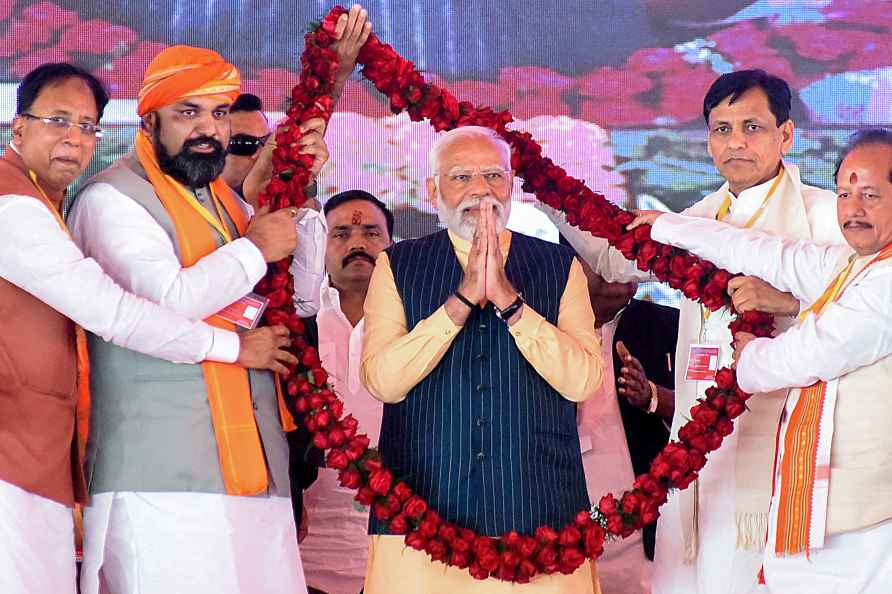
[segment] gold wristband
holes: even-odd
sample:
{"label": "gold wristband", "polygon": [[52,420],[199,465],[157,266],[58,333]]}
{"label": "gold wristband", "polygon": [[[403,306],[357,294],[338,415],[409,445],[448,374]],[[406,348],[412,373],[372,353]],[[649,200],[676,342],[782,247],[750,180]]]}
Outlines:
{"label": "gold wristband", "polygon": [[658,408],[659,402],[658,391],[656,386],[653,382],[648,380],[648,384],[651,392],[651,399],[647,411],[650,414],[654,414]]}

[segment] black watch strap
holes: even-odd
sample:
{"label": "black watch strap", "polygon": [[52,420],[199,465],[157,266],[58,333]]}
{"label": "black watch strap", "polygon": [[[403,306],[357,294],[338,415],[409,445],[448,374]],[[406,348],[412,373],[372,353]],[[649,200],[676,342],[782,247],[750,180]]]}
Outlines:
{"label": "black watch strap", "polygon": [[495,315],[500,319],[507,322],[522,306],[524,303],[522,296],[519,292],[517,298],[509,305],[505,309],[500,309],[494,305]]}
{"label": "black watch strap", "polygon": [[459,300],[461,302],[469,308],[469,309],[473,310],[477,307],[472,302],[457,290],[456,290],[454,294]]}

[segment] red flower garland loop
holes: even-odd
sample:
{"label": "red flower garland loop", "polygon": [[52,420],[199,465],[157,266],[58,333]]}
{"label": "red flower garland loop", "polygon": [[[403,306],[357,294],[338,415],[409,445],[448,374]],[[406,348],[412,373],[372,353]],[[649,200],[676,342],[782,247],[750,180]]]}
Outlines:
{"label": "red flower garland loop", "polygon": [[[264,317],[268,324],[284,324],[292,331],[292,349],[301,361],[282,379],[286,393],[313,436],[313,445],[327,452],[325,465],[339,471],[339,484],[357,491],[356,499],[389,526],[390,533],[404,535],[407,546],[427,553],[430,558],[467,571],[477,579],[492,578],[524,584],[540,573],[572,573],[587,560],[600,557],[607,537],[625,537],[656,520],[670,488],[686,489],[706,463],[706,455],[720,447],[724,438],[733,431],[733,420],[744,412],[749,395],[738,388],[733,369],[719,370],[715,385],[691,410],[691,419],[678,432],[679,441],[671,441],[655,458],[648,473],[638,476],[632,488],[618,497],[607,493],[592,509],[580,510],[571,522],[559,529],[541,525],[531,536],[512,531],[495,539],[443,520],[405,481],[396,482],[354,417],[344,415],[344,405],[330,388],[316,350],[308,344],[293,305],[293,284],[286,260],[274,264],[256,289],[271,300]],[[459,101],[446,90],[426,82],[416,68],[373,34],[358,54],[364,76],[388,97],[394,114],[406,111],[414,122],[427,119],[438,132],[466,125],[486,126],[501,134],[512,147],[512,167],[523,181],[523,190],[564,213],[571,224],[606,240],[641,268],[712,310],[731,305],[725,288],[732,275],[685,251],[652,241],[649,226],[625,231],[634,216],[606,200],[542,155],[542,150],[529,133],[508,129],[512,114]],[[347,11],[338,5],[306,36],[300,81],[293,91],[287,126],[276,134],[277,147],[273,154],[273,179],[258,200],[276,209],[303,206],[313,157],[299,154],[300,124],[314,117],[330,118],[334,103],[330,96],[337,66],[337,54],[331,49],[337,19]],[[773,329],[773,317],[759,312],[747,312],[731,323],[732,332],[745,331],[768,337]]]}

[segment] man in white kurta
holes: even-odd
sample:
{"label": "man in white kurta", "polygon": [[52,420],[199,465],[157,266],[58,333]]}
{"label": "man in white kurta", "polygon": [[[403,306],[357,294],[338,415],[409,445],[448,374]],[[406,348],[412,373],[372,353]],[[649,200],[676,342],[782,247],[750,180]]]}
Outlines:
{"label": "man in white kurta", "polygon": [[[364,323],[362,310],[376,256],[391,243],[393,216],[385,204],[366,192],[354,190],[335,195],[326,202],[324,209],[329,230],[326,248],[326,267],[330,276],[321,288],[320,310],[316,318],[319,340],[319,355],[333,388],[344,403],[344,411],[358,420],[360,431],[369,437],[371,447],[377,447],[384,405],[368,392],[359,377]],[[356,491],[340,486],[336,469],[321,468],[317,479],[304,493],[304,506],[309,520],[308,535],[301,543],[301,554],[308,585],[330,594],[357,594],[362,590],[365,578],[369,545],[368,526],[369,508],[355,501]]]}
{"label": "man in white kurta", "polygon": [[[138,107],[144,123],[136,139],[136,152],[118,163],[113,175],[90,182],[76,200],[70,219],[72,231],[82,249],[108,268],[109,273],[126,288],[197,320],[206,318],[251,292],[266,271],[266,261],[279,260],[288,253],[264,254],[244,237],[228,241],[235,215],[219,206],[219,174],[223,164],[222,148],[228,140],[227,108],[239,89],[239,72],[209,50],[179,46],[160,53],[149,67]],[[208,460],[208,468],[182,469],[174,473],[165,468],[159,478],[141,481],[151,487],[145,490],[92,489],[95,493],[85,515],[85,549],[81,591],[94,594],[100,589],[100,578],[113,594],[168,591],[230,593],[249,591],[289,594],[305,590],[287,481],[287,456],[281,460],[281,446],[271,452],[271,443],[262,443],[269,488],[255,497],[234,495],[215,488],[157,489],[156,484],[186,484],[178,476],[208,476],[219,482],[216,455]],[[223,245],[186,267],[169,228],[161,226],[171,215],[159,201],[165,187],[180,188],[200,204],[196,208],[220,234],[217,241]],[[312,315],[317,309],[322,272],[324,233],[308,234],[299,229],[295,262],[305,262],[304,272],[294,278],[295,287],[304,293],[301,315]],[[122,423],[151,418],[148,410],[121,406]],[[257,417],[260,434],[267,430],[278,447],[285,441],[280,428]],[[272,418],[268,400],[256,398],[252,376],[250,396],[253,409]],[[318,213],[306,212],[298,225],[310,225]],[[234,199],[247,218],[253,214],[249,204]],[[318,255],[317,262],[307,265],[302,249]],[[194,427],[196,443],[207,434],[207,427]],[[103,442],[98,438],[93,453],[103,454]],[[184,440],[184,435],[171,431],[171,440]],[[141,458],[121,467],[146,464]],[[144,377],[144,381],[166,381],[155,377]],[[125,187],[135,190],[132,196],[123,192]],[[143,477],[154,471],[144,468]],[[159,415],[179,412],[162,410]]]}
{"label": "man in white kurta", "polygon": [[[77,248],[60,217],[66,187],[87,168],[102,130],[97,127],[108,98],[100,83],[90,74],[69,64],[46,64],[32,71],[23,79],[17,114],[67,114],[54,127],[38,118],[15,117],[12,142],[0,158],[0,232],[4,244],[0,254],[0,288],[4,318],[0,343],[0,374],[3,378],[3,445],[0,481],[0,589],[4,594],[67,593],[76,592],[72,497],[73,483],[82,483],[81,468],[72,468],[68,477],[56,474],[60,465],[70,467],[71,439],[76,439],[75,408],[77,398],[74,324],[120,346],[176,362],[197,363],[206,359],[230,363],[240,359],[241,344],[237,334],[198,323],[125,291]],[[12,468],[31,466],[26,483],[6,474]],[[33,325],[20,308],[27,302],[29,309],[45,308]],[[68,319],[59,338],[52,334],[60,326],[46,312]],[[51,444],[53,452],[35,450],[34,443]],[[68,165],[51,162],[51,156],[65,155]],[[58,415],[58,422],[42,414],[49,409]],[[31,427],[43,435],[32,440]],[[17,409],[24,415],[20,418],[8,413]]]}
{"label": "man in white kurta", "polygon": [[[892,579],[892,461],[892,407],[887,396],[892,380],[892,319],[888,314],[892,296],[892,133],[881,129],[856,136],[838,171],[838,221],[849,245],[829,246],[807,241],[792,241],[752,231],[731,229],[716,222],[670,214],[640,217],[643,222],[654,222],[652,238],[690,250],[731,271],[757,275],[811,305],[800,317],[800,322],[772,340],[741,333],[735,336],[738,385],[750,393],[789,389],[777,439],[778,451],[767,542],[764,554],[764,578],[771,593],[796,594],[878,594],[888,592]],[[750,401],[758,401],[763,395],[757,393]],[[813,421],[804,413],[813,411]]]}
{"label": "man in white kurta", "polygon": [[[768,519],[774,429],[783,401],[781,394],[750,401],[751,410],[717,452],[712,453],[697,482],[684,491],[671,493],[658,524],[652,586],[654,594],[745,594],[758,590],[757,577],[760,568],[762,546]],[[711,87],[704,101],[704,114],[709,126],[709,153],[727,183],[683,212],[687,215],[722,220],[730,225],[760,229],[779,236],[834,242],[842,241],[834,214],[834,194],[802,183],[798,168],[781,160],[793,144],[793,122],[789,119],[790,93],[785,82],[760,71],[741,71],[721,76]],[[672,437],[689,417],[688,411],[713,382],[687,381],[685,375],[691,344],[707,344],[719,350],[719,367],[731,364],[730,311],[724,308],[707,316],[697,303],[682,298],[676,355],[675,402]],[[653,280],[606,243],[572,226],[552,212],[563,234],[592,268],[610,282]],[[752,290],[762,296],[761,308],[779,313],[778,327],[789,325],[800,304],[754,278],[746,280]]]}

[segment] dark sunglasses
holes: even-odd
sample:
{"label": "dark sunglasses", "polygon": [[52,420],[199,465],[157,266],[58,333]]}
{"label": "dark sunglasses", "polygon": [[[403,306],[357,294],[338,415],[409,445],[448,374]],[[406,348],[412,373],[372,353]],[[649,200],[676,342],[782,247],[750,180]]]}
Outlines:
{"label": "dark sunglasses", "polygon": [[228,152],[233,155],[240,156],[252,156],[266,143],[270,136],[270,133],[261,137],[257,137],[245,134],[237,134],[231,137],[228,147]]}

